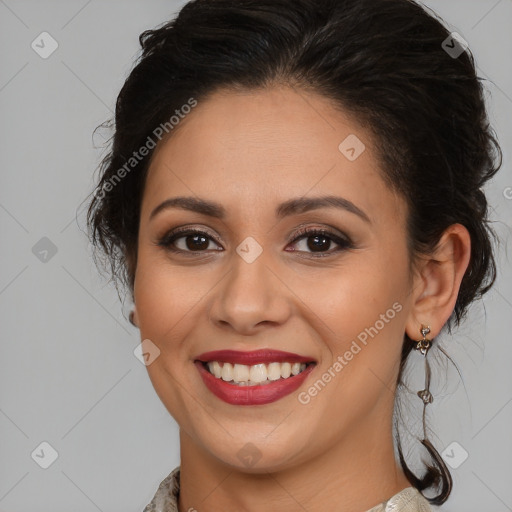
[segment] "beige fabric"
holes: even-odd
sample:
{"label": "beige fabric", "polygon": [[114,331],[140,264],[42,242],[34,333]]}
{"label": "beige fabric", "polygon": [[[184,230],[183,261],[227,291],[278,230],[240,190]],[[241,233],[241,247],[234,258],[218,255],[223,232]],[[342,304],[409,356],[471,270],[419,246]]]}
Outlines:
{"label": "beige fabric", "polygon": [[[432,512],[429,503],[415,487],[407,487],[386,501],[370,509],[366,512]],[[155,495],[151,502],[146,506],[143,512],[178,512],[179,478],[180,466],[178,466],[161,482]]]}

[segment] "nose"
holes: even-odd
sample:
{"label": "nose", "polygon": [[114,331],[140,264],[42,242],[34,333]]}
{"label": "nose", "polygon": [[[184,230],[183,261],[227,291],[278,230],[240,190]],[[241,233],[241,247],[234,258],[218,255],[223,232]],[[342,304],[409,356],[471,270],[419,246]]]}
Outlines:
{"label": "nose", "polygon": [[291,313],[292,294],[277,274],[275,270],[269,266],[264,251],[258,258],[249,263],[237,254],[234,254],[232,266],[219,285],[215,290],[215,296],[209,313],[210,321],[225,330],[229,330],[242,335],[254,335],[260,330],[271,327],[276,327],[286,322]]}

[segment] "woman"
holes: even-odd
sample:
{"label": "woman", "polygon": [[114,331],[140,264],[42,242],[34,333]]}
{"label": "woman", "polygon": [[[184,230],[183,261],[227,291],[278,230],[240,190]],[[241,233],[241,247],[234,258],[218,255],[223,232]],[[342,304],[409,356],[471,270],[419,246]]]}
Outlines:
{"label": "woman", "polygon": [[[104,161],[88,217],[92,241],[109,256],[114,277],[128,288],[135,304],[130,320],[140,329],[144,362],[157,395],[180,426],[180,466],[164,479],[145,512],[243,510],[428,511],[447,500],[453,487],[449,470],[425,432],[425,407],[431,403],[429,353],[441,331],[461,322],[470,303],[488,290],[495,280],[495,266],[487,220],[487,203],[482,187],[501,166],[501,151],[488,124],[482,91],[469,49],[434,17],[410,0],[196,0],[185,5],[175,20],[139,36],[143,52],[118,96],[112,150]],[[423,473],[411,470],[402,452],[394,403],[411,350],[424,360],[425,388],[417,391],[423,407]]]}

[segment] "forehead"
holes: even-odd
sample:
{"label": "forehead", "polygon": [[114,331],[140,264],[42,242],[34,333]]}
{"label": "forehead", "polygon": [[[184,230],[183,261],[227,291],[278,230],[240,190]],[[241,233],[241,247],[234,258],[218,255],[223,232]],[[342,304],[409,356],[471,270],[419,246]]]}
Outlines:
{"label": "forehead", "polygon": [[237,203],[236,208],[243,204],[246,211],[250,210],[251,203],[276,202],[292,197],[323,194],[337,192],[367,208],[379,198],[380,204],[385,194],[392,195],[383,180],[374,152],[371,137],[357,122],[328,99],[313,93],[289,87],[277,87],[269,89],[243,92],[219,91],[202,101],[182,120],[175,133],[158,145],[151,159],[144,196],[143,210],[170,195],[195,195],[203,197],[214,195],[217,200],[226,204]]}

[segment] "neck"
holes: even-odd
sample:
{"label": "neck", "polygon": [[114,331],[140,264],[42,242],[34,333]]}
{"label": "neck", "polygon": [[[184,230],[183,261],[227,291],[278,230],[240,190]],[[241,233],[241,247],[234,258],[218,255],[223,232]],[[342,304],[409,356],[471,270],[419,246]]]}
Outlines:
{"label": "neck", "polygon": [[388,499],[403,489],[411,485],[396,461],[394,456],[391,424],[384,434],[382,423],[369,421],[365,426],[357,425],[353,432],[344,435],[344,439],[324,452],[302,464],[278,471],[269,470],[258,474],[245,472],[241,469],[228,466],[196,443],[184,431],[180,430],[181,461],[179,511],[206,510],[213,512],[229,510],[240,510],[251,512],[275,509],[277,505],[281,510],[318,512],[332,509],[332,505],[336,502],[336,510],[340,512],[357,512],[366,511]]}

